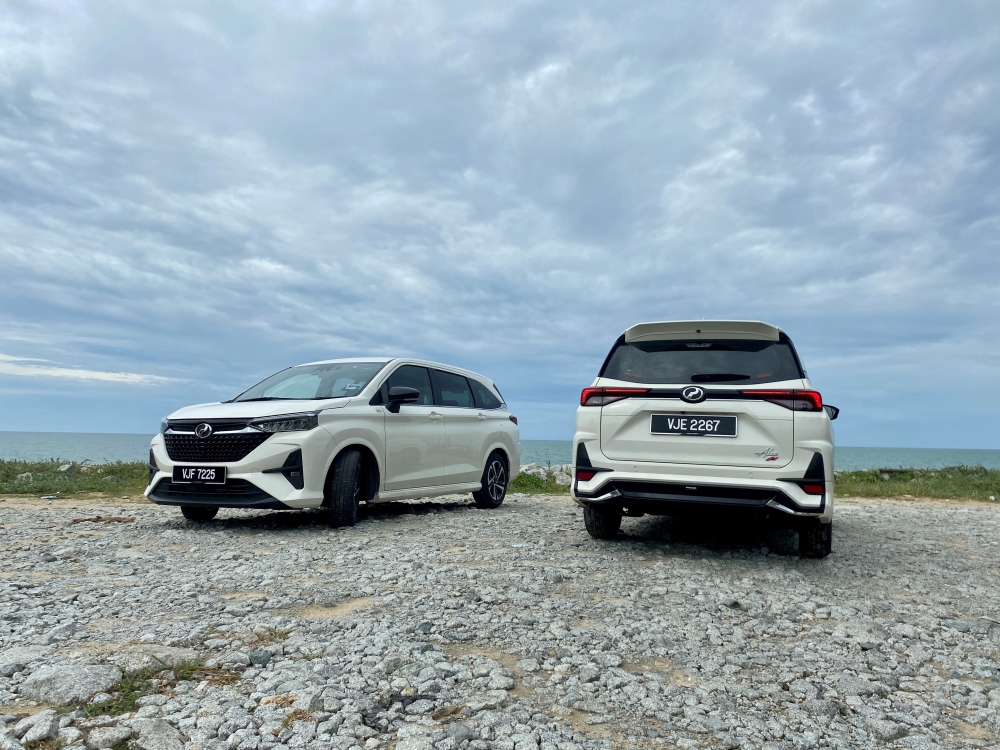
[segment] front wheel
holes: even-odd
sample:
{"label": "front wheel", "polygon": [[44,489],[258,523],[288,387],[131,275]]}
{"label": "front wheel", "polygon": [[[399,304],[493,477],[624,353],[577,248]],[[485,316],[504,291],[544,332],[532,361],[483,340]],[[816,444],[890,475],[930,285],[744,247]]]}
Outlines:
{"label": "front wheel", "polygon": [[488,458],[481,480],[481,489],[473,493],[475,505],[480,508],[494,509],[500,506],[505,498],[508,481],[508,476],[506,463],[503,457],[499,452],[495,451]]}
{"label": "front wheel", "polygon": [[327,491],[327,523],[332,527],[354,526],[357,522],[361,495],[361,472],[362,462],[359,450],[347,449],[337,456],[328,480]]}
{"label": "front wheel", "polygon": [[799,551],[801,556],[807,558],[824,558],[832,552],[832,522],[825,524],[816,521],[799,528]]}
{"label": "front wheel", "polygon": [[586,528],[591,538],[606,540],[615,538],[619,533],[622,517],[622,509],[618,507],[599,505],[585,505],[584,510],[584,519]]}
{"label": "front wheel", "polygon": [[197,522],[206,522],[212,520],[217,514],[219,509],[216,507],[194,506],[181,506],[181,511],[185,519]]}

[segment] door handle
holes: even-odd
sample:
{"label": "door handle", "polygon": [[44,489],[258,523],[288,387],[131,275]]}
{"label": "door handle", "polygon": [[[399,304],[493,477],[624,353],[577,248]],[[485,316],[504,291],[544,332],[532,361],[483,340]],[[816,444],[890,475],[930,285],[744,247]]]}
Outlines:
{"label": "door handle", "polygon": [[435,412],[431,412],[428,416],[430,420],[438,420],[443,419],[443,415],[440,414]]}
{"label": "door handle", "polygon": [[484,414],[480,413],[479,413],[477,417],[480,421],[487,420],[488,416]]}

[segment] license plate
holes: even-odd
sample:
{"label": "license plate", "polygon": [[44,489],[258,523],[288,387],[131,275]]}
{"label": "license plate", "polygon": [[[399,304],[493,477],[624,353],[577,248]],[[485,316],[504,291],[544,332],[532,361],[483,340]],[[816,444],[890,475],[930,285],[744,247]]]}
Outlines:
{"label": "license plate", "polygon": [[673,414],[653,414],[651,418],[651,433],[667,435],[737,437],[737,416]]}
{"label": "license plate", "polygon": [[200,466],[196,467],[182,466],[174,466],[172,481],[175,483],[193,483],[216,484],[225,484],[226,480],[226,467],[208,467]]}

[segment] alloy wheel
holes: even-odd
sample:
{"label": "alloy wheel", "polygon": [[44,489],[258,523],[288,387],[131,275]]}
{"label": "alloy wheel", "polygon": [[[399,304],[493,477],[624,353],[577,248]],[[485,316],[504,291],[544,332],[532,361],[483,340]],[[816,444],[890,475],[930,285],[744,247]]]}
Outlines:
{"label": "alloy wheel", "polygon": [[505,468],[502,462],[498,460],[494,460],[490,465],[487,477],[487,490],[489,495],[492,500],[497,501],[501,500],[505,494],[506,486],[506,473]]}

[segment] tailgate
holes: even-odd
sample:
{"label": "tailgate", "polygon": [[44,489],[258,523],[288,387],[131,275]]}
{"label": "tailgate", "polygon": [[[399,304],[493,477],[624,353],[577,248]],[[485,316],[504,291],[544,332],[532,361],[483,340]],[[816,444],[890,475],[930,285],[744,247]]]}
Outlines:
{"label": "tailgate", "polygon": [[[601,446],[603,454],[613,460],[729,466],[778,468],[786,465],[792,460],[794,447],[792,411],[776,404],[763,401],[733,398],[717,399],[709,398],[701,403],[691,404],[675,398],[632,397],[603,406],[601,418]],[[688,426],[692,419],[701,420],[727,416],[736,418],[735,436],[668,434],[657,434],[652,431],[653,415],[669,415],[670,422],[658,418],[657,429],[663,429],[664,424]]]}

